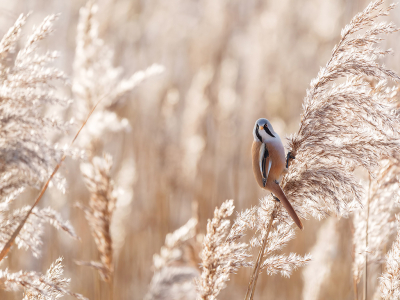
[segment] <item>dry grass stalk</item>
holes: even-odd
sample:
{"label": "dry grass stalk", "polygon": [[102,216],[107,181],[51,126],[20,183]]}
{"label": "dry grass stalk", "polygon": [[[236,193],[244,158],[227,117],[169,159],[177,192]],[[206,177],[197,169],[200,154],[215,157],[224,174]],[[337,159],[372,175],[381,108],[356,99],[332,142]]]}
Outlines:
{"label": "dry grass stalk", "polygon": [[99,36],[99,23],[96,17],[98,6],[92,1],[88,1],[85,7],[81,8],[76,40],[76,47],[74,63],[74,75],[72,89],[79,114],[78,118],[83,118],[92,108],[99,99],[104,99],[99,108],[93,115],[85,133],[80,142],[81,146],[90,152],[95,150],[97,143],[101,142],[105,132],[117,132],[129,128],[129,121],[126,119],[121,119],[113,110],[117,107],[122,105],[123,96],[130,92],[140,83],[147,78],[163,72],[164,68],[155,64],[144,70],[136,72],[128,78],[122,78],[123,67],[113,67],[114,53]]}
{"label": "dry grass stalk", "polygon": [[266,197],[260,201],[260,206],[256,209],[257,217],[255,222],[247,224],[248,228],[257,230],[250,242],[251,247],[261,246],[245,296],[245,299],[253,299],[259,273],[264,270],[271,276],[280,272],[282,276],[289,277],[294,270],[305,265],[311,260],[311,256],[307,254],[303,257],[292,253],[288,255],[273,255],[273,253],[282,249],[295,235],[294,230],[292,227],[293,222],[288,215],[286,210],[281,208],[279,203]]}
{"label": "dry grass stalk", "polygon": [[274,207],[270,216],[266,230],[262,237],[262,245],[259,252],[254,268],[248,287],[245,297],[245,299],[252,299],[254,295],[256,285],[260,270],[260,268],[264,254],[272,224],[275,218],[275,215],[277,207],[277,202],[274,206]]}
{"label": "dry grass stalk", "polygon": [[[19,248],[29,249],[35,257],[39,257],[41,253],[40,248],[42,244],[43,226],[44,223],[49,223],[57,229],[61,229],[66,232],[72,237],[76,239],[79,239],[74,230],[68,221],[63,221],[58,213],[49,207],[48,208],[40,209],[34,208],[32,213],[25,224],[20,233],[16,239],[16,243]],[[17,209],[11,212],[3,212],[0,216],[0,228],[2,229],[0,233],[0,247],[3,247],[10,238],[15,229],[25,217],[30,208],[28,205],[20,209]]]}
{"label": "dry grass stalk", "polygon": [[16,273],[10,273],[7,271],[0,271],[0,286],[5,289],[11,291],[15,291],[23,289],[25,293],[23,300],[46,300],[57,299],[66,296],[71,296],[83,300],[88,299],[79,294],[71,293],[68,289],[70,279],[63,278],[63,267],[61,263],[63,259],[59,258],[49,268],[45,275],[37,272],[25,272],[21,271]]}
{"label": "dry grass stalk", "polygon": [[[28,118],[24,119],[24,112],[29,117],[36,117],[41,106],[34,107],[30,104],[41,104],[40,100],[44,103],[61,103],[62,98],[57,98],[51,91],[52,86],[49,81],[64,78],[64,74],[56,69],[45,68],[45,65],[56,57],[56,53],[46,53],[46,55],[36,55],[35,51],[37,42],[45,38],[52,30],[52,23],[56,16],[48,16],[28,39],[26,46],[18,54],[15,60],[15,70],[11,68],[4,69],[3,74],[6,78],[2,96],[6,99],[11,99],[9,84],[15,85],[14,90],[19,88],[16,100],[23,100],[19,108],[20,115],[13,118],[10,110],[13,106],[7,107],[12,104],[4,101],[4,111],[9,113],[11,117],[4,120],[8,122],[14,119],[18,121],[23,121],[20,125],[8,127],[13,130],[18,129],[18,134],[10,134],[9,141],[13,138],[23,137],[21,129],[30,134],[23,140],[31,145],[35,141],[43,141],[47,140],[41,137],[48,127],[62,127],[54,120],[42,119],[34,122]],[[37,171],[38,166],[32,164],[36,160],[48,169],[51,161],[59,161],[32,206],[12,234],[0,253],[0,261],[5,257],[36,206],[41,199],[65,158],[65,154],[59,159],[63,152],[56,152],[57,148],[51,148],[47,143],[32,145],[37,151],[25,151],[33,157],[25,160],[23,155],[19,156],[21,168],[25,172],[31,168],[33,173],[32,178],[40,178],[41,172]],[[0,49],[4,49],[1,55],[3,59],[14,49],[14,45],[19,36],[21,28],[26,21],[22,15],[2,40]],[[11,179],[20,172],[16,169],[9,172],[10,183],[4,187],[4,191],[9,194],[5,200],[9,201],[22,191],[23,181],[18,182],[18,190]],[[160,68],[155,67],[147,73],[139,72],[131,78],[131,84],[135,85],[151,74],[158,73]],[[71,143],[73,144],[97,106],[105,97],[105,95],[96,101]],[[23,69],[25,73],[18,77],[17,71],[21,72]],[[24,150],[24,145],[20,143],[18,148]],[[15,166],[18,164],[10,162],[7,166]],[[23,165],[30,161],[28,167]],[[5,138],[8,131],[4,130]],[[39,88],[35,89],[35,83]],[[37,128],[32,128],[33,124]],[[8,142],[11,146],[13,142]],[[4,149],[5,154],[8,149]],[[28,185],[33,185],[30,181]]]}
{"label": "dry grass stalk", "polygon": [[[369,189],[369,197],[363,200],[364,208],[356,210],[353,217],[354,233],[353,241],[354,249],[353,276],[355,282],[358,283],[362,277],[363,269],[366,270],[365,264],[378,263],[382,262],[384,254],[384,248],[389,242],[391,236],[395,233],[396,227],[394,221],[394,215],[397,210],[396,205],[393,199],[398,196],[398,192],[399,186],[398,177],[400,170],[400,165],[397,160],[392,159],[381,162],[381,166],[375,176],[371,181]],[[369,200],[368,206],[364,203]],[[368,245],[367,242],[367,235],[368,233]]]}
{"label": "dry grass stalk", "polygon": [[[21,15],[13,26],[8,31],[0,42],[0,96],[2,100],[0,104],[1,118],[0,150],[1,156],[0,170],[3,179],[0,184],[0,194],[2,205],[6,205],[14,199],[27,187],[38,187],[40,183],[46,180],[51,173],[54,164],[59,160],[63,153],[62,149],[50,142],[46,134],[53,130],[65,130],[67,126],[53,116],[43,116],[43,110],[48,107],[57,106],[64,106],[68,105],[68,100],[56,95],[53,85],[55,81],[64,82],[65,76],[63,72],[49,65],[59,55],[55,52],[48,52],[44,54],[39,54],[37,49],[39,42],[46,38],[53,30],[53,22],[58,18],[54,15],[47,16],[44,20],[28,38],[27,42],[18,52],[16,56],[12,57],[15,51],[16,45],[21,36],[21,31],[28,17]],[[59,184],[63,183],[58,179]]]}
{"label": "dry grass stalk", "polygon": [[[399,30],[391,23],[376,23],[376,17],[387,16],[394,5],[382,9],[383,1],[379,0],[370,4],[364,11],[356,15],[342,31],[340,41],[334,48],[330,59],[327,64],[312,81],[304,101],[304,108],[298,133],[289,138],[290,151],[296,158],[290,166],[289,172],[283,179],[281,185],[286,195],[299,215],[304,217],[311,216],[321,219],[329,214],[348,215],[354,206],[362,201],[362,188],[352,173],[356,167],[363,167],[372,173],[381,159],[395,155],[400,150],[398,128],[398,121],[390,95],[396,90],[387,88],[386,79],[400,81],[399,75],[379,64],[376,60],[391,52],[382,50],[375,46],[382,40],[379,35],[393,33]],[[277,215],[288,224],[292,223],[279,206]],[[366,79],[367,75],[380,82],[375,87],[371,87],[370,82]],[[335,83],[339,78],[346,78],[345,83]],[[354,35],[362,30],[366,30],[357,36]],[[275,215],[275,209],[270,212]]]}
{"label": "dry grass stalk", "polygon": [[87,108],[79,111],[84,112],[91,109],[98,99],[107,95],[107,99],[102,102],[101,106],[108,109],[121,104],[121,97],[135,88],[140,82],[149,77],[163,72],[164,67],[155,64],[144,71],[137,71],[128,78],[122,78],[123,67],[113,67],[114,53],[112,49],[106,45],[105,41],[99,37],[99,23],[96,17],[98,7],[95,1],[88,1],[85,7],[80,8],[80,17],[77,30],[76,47],[74,65],[74,73],[73,92],[78,101],[78,105],[82,105]]}
{"label": "dry grass stalk", "polygon": [[245,260],[251,256],[247,253],[248,245],[245,243],[237,243],[238,239],[241,238],[246,227],[233,226],[230,230],[230,221],[226,219],[234,212],[233,200],[228,200],[221,204],[221,208],[216,208],[214,212],[214,219],[208,220],[207,229],[207,233],[203,242],[203,249],[201,254],[202,262],[202,272],[200,278],[196,281],[199,299],[206,299],[211,300],[216,298],[220,292],[226,285],[230,274],[235,272],[241,267],[251,266],[251,264]]}
{"label": "dry grass stalk", "polygon": [[[0,261],[4,259],[4,258],[10,250],[14,243],[18,235],[31,214],[39,202],[42,198],[50,183],[58,171],[66,157],[65,153],[61,158],[59,162],[56,166],[48,179],[42,188],[34,203],[28,211],[25,216],[19,224],[18,226],[12,234],[10,238],[4,246],[0,254]],[[89,113],[86,119],[81,126],[72,141],[70,146],[72,146],[95,109],[102,99],[99,100],[99,101],[93,108]]]}
{"label": "dry grass stalk", "polygon": [[[38,53],[39,42],[46,38],[53,30],[53,22],[58,18],[54,15],[48,16],[28,37],[27,42],[15,56],[11,57],[21,36],[21,30],[26,21],[26,16],[21,15],[0,42],[0,68],[1,78],[0,83],[1,103],[0,108],[2,112],[1,125],[1,171],[3,179],[0,187],[1,203],[1,213],[0,230],[2,250],[0,254],[0,261],[4,258],[15,241],[19,247],[23,247],[32,251],[36,257],[40,254],[42,227],[44,222],[49,222],[59,229],[63,229],[74,237],[77,237],[68,222],[64,222],[56,212],[50,208],[39,210],[35,207],[49,184],[59,166],[51,173],[52,165],[60,159],[64,152],[55,145],[52,145],[46,136],[52,129],[65,130],[67,126],[54,117],[40,117],[45,108],[54,105],[65,105],[69,102],[54,92],[54,81],[64,81],[65,75],[58,69],[48,66],[57,56],[57,52]],[[50,176],[47,183],[31,208],[26,207],[10,212],[7,205],[28,186],[35,187]],[[2,273],[5,277],[18,279],[18,275]],[[19,272],[20,276],[34,273],[24,272]]]}
{"label": "dry grass stalk", "polygon": [[[370,213],[366,208],[357,210],[354,215],[353,221],[355,229],[353,241],[355,252],[355,256],[353,264],[353,276],[355,284],[359,282],[364,270],[364,290],[367,278],[367,268],[371,263],[380,264],[384,261],[384,255],[385,249],[396,229],[394,221],[396,212],[398,212],[398,207],[393,199],[398,198],[399,182],[398,178],[400,171],[400,165],[398,161],[393,159],[382,161],[380,169],[375,178],[371,181],[369,189]],[[379,297],[379,292],[377,289],[375,297]],[[365,289],[363,294],[366,295]]]}
{"label": "dry grass stalk", "polygon": [[[113,67],[114,53],[99,36],[98,30],[99,24],[95,16],[98,8],[94,1],[89,1],[80,11],[80,16],[77,33],[75,58],[74,63],[74,79],[72,89],[77,102],[78,110],[81,115],[85,115],[99,99],[103,99],[99,108],[92,116],[86,132],[81,140],[81,146],[88,152],[89,157],[93,157],[94,153],[102,148],[102,141],[104,133],[108,131],[117,132],[129,127],[129,123],[126,119],[120,120],[116,113],[111,110],[119,105],[122,98],[126,93],[132,91],[140,82],[149,77],[163,71],[162,66],[154,65],[143,71],[136,72],[128,79],[121,78],[122,68]],[[84,210],[97,246],[100,253],[101,262],[78,262],[79,264],[91,266],[99,271],[102,279],[108,282],[112,282],[113,272],[112,258],[113,254],[112,239],[110,229],[112,215],[115,209],[116,201],[114,186],[110,177],[111,155],[106,155],[103,159],[96,157],[92,158],[91,166],[85,170],[89,166],[85,163],[81,168],[85,178],[85,182],[91,193],[89,208],[78,205]]]}
{"label": "dry grass stalk", "polygon": [[98,270],[103,280],[108,282],[112,279],[113,273],[113,255],[112,240],[110,232],[110,226],[117,199],[114,190],[114,184],[110,177],[110,172],[112,165],[112,159],[110,155],[104,155],[104,158],[95,157],[91,164],[82,165],[82,171],[85,183],[90,192],[90,196],[89,207],[77,204],[84,212],[99,252],[100,252],[100,262],[78,262],[79,264],[90,266]]}

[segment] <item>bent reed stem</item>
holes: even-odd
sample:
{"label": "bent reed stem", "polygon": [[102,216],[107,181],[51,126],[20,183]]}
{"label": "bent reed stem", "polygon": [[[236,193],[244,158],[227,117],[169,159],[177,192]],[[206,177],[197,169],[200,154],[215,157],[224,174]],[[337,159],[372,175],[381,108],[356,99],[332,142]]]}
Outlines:
{"label": "bent reed stem", "polygon": [[368,191],[367,206],[366,225],[366,241],[365,260],[365,264],[364,269],[365,267],[364,279],[363,298],[363,300],[366,300],[367,298],[367,292],[368,282],[367,284],[368,276],[368,235],[369,209],[371,207],[369,207],[371,195],[371,175],[369,175],[369,184]]}
{"label": "bent reed stem", "polygon": [[258,276],[260,272],[260,268],[261,264],[268,238],[272,225],[274,218],[275,220],[276,212],[279,204],[276,200],[267,228],[267,230],[264,237],[263,238],[263,242],[260,250],[258,255],[256,263],[254,267],[252,276],[251,276],[247,291],[244,300],[252,300],[254,296],[256,284],[258,279]]}
{"label": "bent reed stem", "polygon": [[[9,239],[0,253],[0,263],[8,253],[14,243],[16,238],[22,229],[33,210],[37,205],[43,196],[55,174],[56,174],[66,157],[66,155],[64,154],[48,179],[41,190],[34,203],[26,215],[17,228],[13,233],[10,239]],[[75,141],[86,124],[92,114],[96,108],[105,97],[102,97],[93,107],[86,118],[76,134],[70,144],[72,146]]]}

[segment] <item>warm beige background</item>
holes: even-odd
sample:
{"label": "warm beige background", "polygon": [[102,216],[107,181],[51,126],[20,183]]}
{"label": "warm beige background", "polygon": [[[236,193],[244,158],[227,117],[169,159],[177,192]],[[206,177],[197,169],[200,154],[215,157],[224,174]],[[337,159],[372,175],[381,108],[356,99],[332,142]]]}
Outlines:
{"label": "warm beige background", "polygon": [[[115,299],[143,299],[152,275],[152,255],[158,251],[164,242],[165,235],[185,223],[192,214],[191,201],[199,201],[200,230],[205,231],[206,219],[211,217],[214,207],[228,198],[234,198],[237,211],[254,205],[265,193],[255,184],[251,170],[250,151],[254,121],[260,117],[267,117],[281,137],[297,131],[302,101],[310,81],[327,61],[334,45],[339,40],[341,28],[350,21],[351,17],[367,5],[367,1],[321,0],[272,0],[268,1],[254,0],[105,0],[99,2],[100,35],[115,52],[115,65],[122,67],[126,76],[153,63],[163,64],[167,71],[162,75],[151,78],[134,91],[117,110],[120,116],[128,119],[131,125],[130,132],[106,135],[105,149],[114,156],[115,182],[126,189],[115,215],[116,252],[115,257]],[[82,212],[72,207],[76,201],[87,203],[88,195],[75,161],[67,160],[63,168],[68,180],[67,194],[63,196],[55,191],[49,192],[41,206],[50,205],[71,221],[82,241],[76,242],[50,228],[46,228],[42,258],[36,259],[26,252],[14,248],[2,268],[44,271],[59,256],[65,256],[66,273],[72,280],[72,290],[93,299],[107,299],[106,288],[93,270],[74,265],[73,260],[97,259],[97,251]],[[61,57],[56,63],[71,76],[79,9],[86,1],[44,0],[0,0],[0,34],[4,34],[21,13],[33,12],[27,27],[37,24],[49,13],[61,13],[60,18],[56,25],[56,33],[44,43],[47,48],[61,51]],[[340,233],[340,244],[334,256],[333,274],[324,284],[320,299],[353,299],[351,271],[352,252],[350,220],[342,220],[337,227]],[[289,279],[263,274],[259,278],[256,299],[300,299],[303,281],[300,269]],[[306,254],[315,242],[319,221],[309,221],[304,224],[306,228],[285,250]],[[240,299],[244,297],[250,271],[242,271],[233,277],[219,299]],[[386,62],[389,67],[399,71],[400,51],[399,34],[390,38],[387,44],[398,52]],[[21,299],[21,295],[0,291],[0,299]],[[390,17],[400,25],[400,8],[396,8]],[[371,278],[371,291],[377,279]]]}

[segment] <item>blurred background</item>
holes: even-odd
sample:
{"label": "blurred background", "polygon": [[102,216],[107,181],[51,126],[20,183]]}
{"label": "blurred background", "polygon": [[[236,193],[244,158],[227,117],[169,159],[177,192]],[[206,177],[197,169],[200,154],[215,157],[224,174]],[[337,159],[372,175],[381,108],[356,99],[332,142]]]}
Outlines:
{"label": "blurred background", "polygon": [[[112,226],[115,271],[114,299],[143,299],[153,276],[153,254],[158,254],[167,234],[182,226],[194,213],[199,219],[198,232],[205,233],[207,219],[211,218],[215,207],[227,199],[234,199],[237,211],[256,205],[265,194],[257,185],[253,177],[250,157],[253,123],[260,117],[267,117],[283,139],[298,129],[303,98],[311,80],[328,60],[332,49],[339,39],[341,30],[355,14],[365,8],[369,1],[327,0],[245,0],[98,0],[99,35],[114,52],[114,66],[121,68],[124,78],[155,63],[165,66],[165,72],[148,79],[111,109],[130,124],[120,132],[106,131],[98,148],[92,150],[99,156],[104,150],[114,157],[113,178],[120,191]],[[66,275],[71,279],[71,290],[92,299],[109,299],[106,287],[95,270],[74,264],[74,260],[98,260],[98,253],[83,212],[73,207],[75,202],[88,203],[89,195],[79,170],[79,162],[67,158],[61,171],[67,179],[66,194],[51,189],[40,206],[50,205],[71,221],[82,241],[75,241],[47,226],[40,259],[36,259],[28,252],[13,248],[4,266],[12,271],[33,270],[44,272],[56,258],[63,255]],[[8,1],[0,0],[0,34],[4,35],[20,14],[32,12],[26,29],[39,24],[47,14],[59,13],[55,34],[43,41],[44,48],[61,52],[56,65],[73,79],[77,29],[80,8],[87,3],[82,0],[18,0]],[[323,284],[319,299],[353,299],[351,221],[343,218],[335,225],[340,235],[338,245],[331,258],[334,264],[328,281]],[[300,299],[303,287],[302,270],[297,270],[290,279],[260,274],[255,299]],[[314,244],[322,222],[311,220],[305,223],[305,229],[286,247],[285,252],[308,253]],[[242,270],[232,276],[227,288],[220,295],[220,299],[239,299],[244,297],[251,270]],[[383,45],[398,51],[385,63],[398,73],[400,60],[398,36],[394,36]],[[30,203],[38,191],[27,191],[17,204]],[[0,299],[21,299],[21,294],[0,291]],[[400,25],[400,8],[391,13],[392,20]],[[74,116],[74,105],[65,114],[65,119]],[[69,86],[64,91],[69,97],[75,98]],[[372,280],[370,287],[372,291],[377,280]]]}

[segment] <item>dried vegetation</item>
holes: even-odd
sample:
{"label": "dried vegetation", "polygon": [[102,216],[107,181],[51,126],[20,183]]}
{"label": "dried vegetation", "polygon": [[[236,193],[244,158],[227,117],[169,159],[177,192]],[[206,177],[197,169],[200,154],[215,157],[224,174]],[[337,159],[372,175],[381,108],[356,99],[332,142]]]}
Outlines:
{"label": "dried vegetation", "polygon": [[[255,27],[241,5],[256,13],[248,4],[207,1],[198,2],[184,19],[178,9],[191,5],[177,0],[176,5],[165,3],[153,13],[151,4],[144,4],[135,22],[137,38],[128,48],[133,52],[113,51],[100,36],[112,22],[102,26],[107,9],[102,12],[93,0],[80,9],[73,63],[69,62],[70,78],[54,66],[58,52],[42,52],[40,44],[48,39],[58,15],[50,15],[24,39],[22,31],[29,17],[22,14],[0,41],[0,171],[0,239],[1,255],[0,286],[4,291],[23,291],[23,299],[56,299],[66,295],[85,300],[82,295],[71,292],[59,257],[44,275],[35,271],[12,272],[7,269],[25,269],[20,250],[14,254],[13,244],[30,252],[43,263],[42,252],[60,255],[65,238],[45,231],[44,224],[49,223],[82,244],[66,247],[67,259],[94,268],[108,285],[109,293],[104,293],[103,284],[87,275],[91,270],[69,265],[76,290],[95,299],[127,299],[132,297],[150,300],[227,298],[233,295],[252,299],[259,294],[297,300],[301,284],[303,299],[319,299],[325,294],[341,250],[339,235],[353,241],[352,267],[340,271],[349,275],[341,280],[348,290],[353,288],[355,300],[363,293],[365,298],[398,299],[400,286],[398,208],[400,141],[398,87],[400,76],[382,63],[392,51],[380,49],[385,37],[399,31],[394,23],[381,21],[396,7],[378,0],[356,15],[344,29],[327,62],[307,89],[298,131],[288,138],[287,148],[294,156],[280,185],[300,216],[314,224],[328,217],[318,233],[313,248],[296,245],[294,223],[279,203],[250,186],[248,170],[250,160],[246,136],[251,137],[251,127],[261,110],[278,128],[286,125],[279,117],[279,109],[270,102],[263,111],[264,97],[283,100],[261,88],[267,81],[273,89],[280,85],[257,66],[272,70],[273,64],[265,66],[262,54],[272,50],[274,45],[265,45],[257,28],[271,29],[271,16],[261,4]],[[297,269],[303,266],[303,283],[285,290],[260,286],[268,274],[298,279]],[[167,234],[171,226],[184,223],[188,218],[188,199],[199,200],[199,214],[171,234]],[[20,204],[40,187],[48,180],[35,203]],[[353,218],[347,225],[347,237],[333,217]],[[57,191],[43,197],[50,181],[65,194],[56,199]],[[240,211],[234,216],[234,200],[220,201],[234,194]],[[65,172],[58,172],[66,156],[78,159],[78,164],[71,160],[64,164]],[[73,146],[59,147],[68,138],[76,142]],[[237,26],[246,26],[250,32],[237,34]],[[39,208],[45,201],[52,202],[56,208]],[[153,269],[148,256],[161,246],[160,253],[153,255]],[[316,230],[307,225],[304,234],[312,235]],[[65,215],[80,229],[77,235]],[[248,43],[258,46],[242,48],[238,45]],[[83,211],[72,210],[72,201]],[[167,66],[152,65],[158,59]],[[215,213],[203,229],[212,209]],[[310,278],[316,273],[320,274],[317,281]],[[73,139],[70,131],[79,131]],[[77,130],[74,123],[84,124]],[[193,14],[201,8],[204,14]],[[391,245],[397,229],[397,239]],[[165,236],[165,246],[159,245]],[[270,281],[282,283],[274,277]]]}

